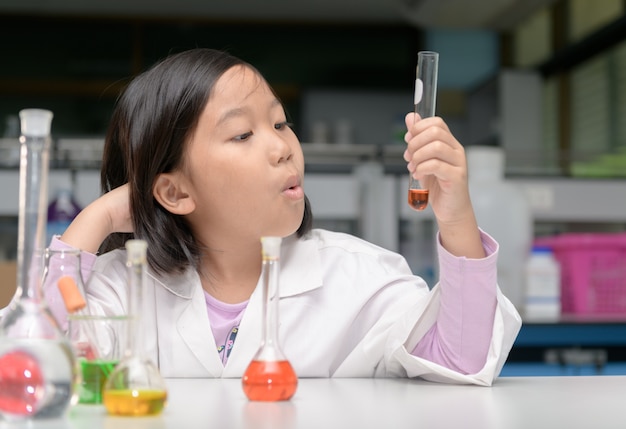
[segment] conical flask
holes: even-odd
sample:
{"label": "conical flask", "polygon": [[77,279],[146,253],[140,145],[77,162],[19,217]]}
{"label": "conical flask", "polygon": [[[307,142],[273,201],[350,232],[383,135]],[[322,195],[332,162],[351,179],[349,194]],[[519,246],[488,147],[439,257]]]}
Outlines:
{"label": "conical flask", "polygon": [[243,375],[242,382],[244,392],[251,401],[281,401],[290,399],[296,391],[298,380],[296,373],[284,354],[280,346],[278,334],[279,320],[279,260],[282,239],[278,237],[262,237],[262,270],[261,281],[263,296],[263,313],[262,336],[260,347]]}
{"label": "conical flask", "polygon": [[8,313],[4,316],[0,325],[0,413],[5,420],[15,420],[37,418],[55,418],[63,416],[71,402],[76,374],[75,362],[70,344],[61,331],[42,296],[42,283],[44,263],[44,240],[46,229],[47,186],[52,112],[39,109],[20,110],[21,132],[19,215],[18,222],[17,291]]}
{"label": "conical flask", "polygon": [[146,355],[144,350],[141,317],[145,312],[142,307],[147,304],[143,298],[146,285],[147,247],[147,241],[134,239],[126,242],[128,277],[130,294],[129,301],[129,319],[126,351],[122,359],[108,378],[103,391],[103,402],[109,414],[128,416],[142,416],[159,414],[164,408],[167,398],[167,390],[163,379],[157,367]]}

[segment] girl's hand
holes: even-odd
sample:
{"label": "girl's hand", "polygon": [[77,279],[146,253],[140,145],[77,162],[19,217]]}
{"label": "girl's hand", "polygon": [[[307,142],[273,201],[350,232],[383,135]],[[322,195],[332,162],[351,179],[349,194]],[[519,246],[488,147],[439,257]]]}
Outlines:
{"label": "girl's hand", "polygon": [[484,253],[469,194],[467,165],[464,148],[452,134],[444,121],[438,117],[421,119],[414,113],[408,113],[405,118],[408,131],[405,136],[407,147],[404,153],[404,158],[408,163],[407,168],[414,178],[420,181],[422,187],[429,190],[429,200],[438,223],[442,244],[449,251],[458,256],[483,257]]}
{"label": "girl's hand", "polygon": [[61,237],[62,241],[71,246],[95,254],[105,238],[112,233],[119,232],[133,232],[133,226],[130,214],[129,184],[125,184],[103,195],[91,203],[81,211]]}

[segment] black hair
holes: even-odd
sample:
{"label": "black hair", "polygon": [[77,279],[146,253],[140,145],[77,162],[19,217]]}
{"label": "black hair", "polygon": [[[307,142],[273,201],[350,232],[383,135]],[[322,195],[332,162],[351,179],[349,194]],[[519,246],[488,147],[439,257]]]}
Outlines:
{"label": "black hair", "polygon": [[[106,193],[126,183],[130,184],[130,209],[135,233],[113,233],[103,243],[99,252],[103,252],[122,247],[129,238],[140,238],[148,242],[148,263],[155,271],[163,273],[181,272],[191,265],[198,269],[201,254],[200,249],[184,217],[170,213],[157,202],[152,192],[155,181],[160,174],[170,172],[182,165],[186,145],[196,127],[216,82],[227,70],[239,65],[247,67],[261,75],[253,66],[238,58],[219,50],[197,48],[169,56],[132,80],[117,101],[105,139],[101,176],[102,191]],[[305,195],[305,208],[302,222],[297,231],[298,238],[304,236],[312,227],[312,213],[309,200]]]}

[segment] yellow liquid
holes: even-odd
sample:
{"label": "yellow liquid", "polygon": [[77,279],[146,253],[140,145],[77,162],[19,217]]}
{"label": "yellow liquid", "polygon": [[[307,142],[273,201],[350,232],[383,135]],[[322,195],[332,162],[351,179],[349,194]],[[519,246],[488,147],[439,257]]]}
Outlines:
{"label": "yellow liquid", "polygon": [[103,402],[109,414],[123,416],[142,416],[159,414],[163,409],[166,403],[167,395],[167,391],[151,390],[105,390],[103,393]]}

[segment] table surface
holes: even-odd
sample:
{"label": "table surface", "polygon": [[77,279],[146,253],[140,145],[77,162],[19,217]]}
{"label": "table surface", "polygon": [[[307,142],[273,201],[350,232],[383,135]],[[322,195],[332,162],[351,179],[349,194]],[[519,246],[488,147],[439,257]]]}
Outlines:
{"label": "table surface", "polygon": [[[576,377],[501,377],[490,387],[439,384],[407,379],[300,379],[296,394],[290,401],[270,403],[248,401],[244,396],[239,379],[168,379],[168,404],[161,415],[150,417],[109,417],[102,406],[79,405],[71,408],[66,419],[58,421],[37,421],[24,427],[53,429],[62,428],[80,429],[115,428],[166,429],[223,428],[266,429],[313,428],[317,429],[344,428],[348,429],[455,428],[505,429],[512,428],[586,428],[626,428],[626,376],[580,376]],[[0,422],[0,428],[19,427]]]}

